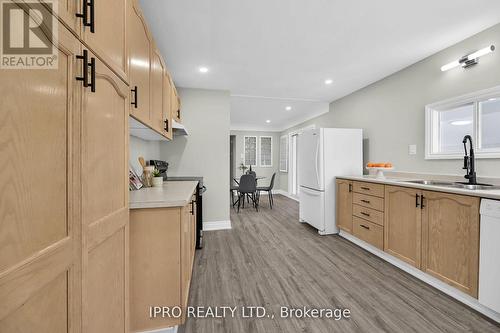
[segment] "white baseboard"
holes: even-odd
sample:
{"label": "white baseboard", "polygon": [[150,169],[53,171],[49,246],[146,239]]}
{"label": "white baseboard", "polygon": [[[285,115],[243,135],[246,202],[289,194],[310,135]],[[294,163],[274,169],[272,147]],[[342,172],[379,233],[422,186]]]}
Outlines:
{"label": "white baseboard", "polygon": [[175,327],[171,327],[160,329],[146,331],[142,331],[139,333],[177,333],[178,329],[178,326],[173,326]]}
{"label": "white baseboard", "polygon": [[406,263],[357,238],[352,235],[341,230],[339,235],[366,250],[419,279],[441,291],[475,310],[497,322],[500,323],[500,314],[481,304],[474,298],[429,275],[418,269]]}
{"label": "white baseboard", "polygon": [[231,221],[229,220],[225,221],[211,221],[203,222],[203,231],[209,231],[222,230],[231,229]]}
{"label": "white baseboard", "polygon": [[285,196],[289,198],[298,202],[299,200],[296,198],[290,195],[287,191],[281,190],[273,190],[273,194],[277,194]]}

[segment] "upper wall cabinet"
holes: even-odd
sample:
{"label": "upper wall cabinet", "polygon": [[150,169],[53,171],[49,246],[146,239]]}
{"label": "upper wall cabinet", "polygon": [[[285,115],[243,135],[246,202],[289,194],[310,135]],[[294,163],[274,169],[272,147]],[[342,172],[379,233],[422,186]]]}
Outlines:
{"label": "upper wall cabinet", "polygon": [[170,124],[170,115],[166,116],[164,110],[165,109],[166,97],[169,93],[166,88],[164,77],[166,72],[165,64],[158,50],[154,49],[152,53],[151,72],[151,92],[152,96],[151,103],[151,125],[153,129],[165,136],[171,138],[169,128]]}
{"label": "upper wall cabinet", "polygon": [[134,0],[128,0],[128,23],[129,61],[129,80],[131,92],[131,99],[130,112],[133,117],[145,124],[150,124],[151,117],[150,112],[150,82],[151,58],[152,38],[140,8],[138,2]]}
{"label": "upper wall cabinet", "polygon": [[174,121],[181,122],[182,119],[181,114],[181,104],[180,99],[178,95],[178,93],[172,80],[171,84],[172,90],[171,97],[172,118],[176,120]]}
{"label": "upper wall cabinet", "polygon": [[128,78],[128,72],[126,24],[127,18],[127,4],[126,0],[112,0],[100,1],[92,0],[87,2],[87,6],[82,6],[79,10],[82,12],[87,11],[87,24],[84,24],[85,17],[81,20],[82,30],[82,39],[94,52],[105,63],[120,77],[127,82]]}
{"label": "upper wall cabinet", "polygon": [[[64,1],[58,1],[58,9],[54,12],[64,24],[86,44],[95,54],[99,58],[119,76],[123,81],[128,82],[128,67],[126,26],[127,14],[127,0],[108,0],[104,1],[88,0],[68,0]],[[47,7],[52,8],[52,3],[45,0],[41,0]]]}

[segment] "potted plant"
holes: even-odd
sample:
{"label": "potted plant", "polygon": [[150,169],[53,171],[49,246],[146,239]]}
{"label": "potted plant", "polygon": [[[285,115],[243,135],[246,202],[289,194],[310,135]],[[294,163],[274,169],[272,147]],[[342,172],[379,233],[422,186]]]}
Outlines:
{"label": "potted plant", "polygon": [[245,165],[243,164],[245,163],[240,163],[239,169],[240,169],[242,174],[246,173],[244,172],[249,168]]}
{"label": "potted plant", "polygon": [[159,170],[155,168],[153,171],[152,176],[153,174],[152,183],[153,187],[159,187],[163,186],[163,178]]}

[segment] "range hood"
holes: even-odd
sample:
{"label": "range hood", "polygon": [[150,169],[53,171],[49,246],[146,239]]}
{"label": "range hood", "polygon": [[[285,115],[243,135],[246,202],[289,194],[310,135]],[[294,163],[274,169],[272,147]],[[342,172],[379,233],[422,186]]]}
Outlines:
{"label": "range hood", "polygon": [[188,134],[188,132],[184,125],[175,121],[176,120],[172,120],[172,124],[173,132],[175,136],[187,136]]}

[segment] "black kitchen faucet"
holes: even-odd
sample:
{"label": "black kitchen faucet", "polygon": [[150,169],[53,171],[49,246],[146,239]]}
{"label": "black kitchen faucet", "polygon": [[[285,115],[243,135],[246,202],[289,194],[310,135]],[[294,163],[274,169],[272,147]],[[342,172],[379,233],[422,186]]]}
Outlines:
{"label": "black kitchen faucet", "polygon": [[[472,185],[476,185],[477,183],[475,167],[475,158],[473,144],[472,139],[470,135],[466,135],[463,139],[464,149],[465,150],[464,163],[463,169],[467,170],[467,174],[463,177],[469,180],[469,184]],[[469,153],[467,152],[467,148],[466,144],[468,140],[470,144],[469,147]]]}

